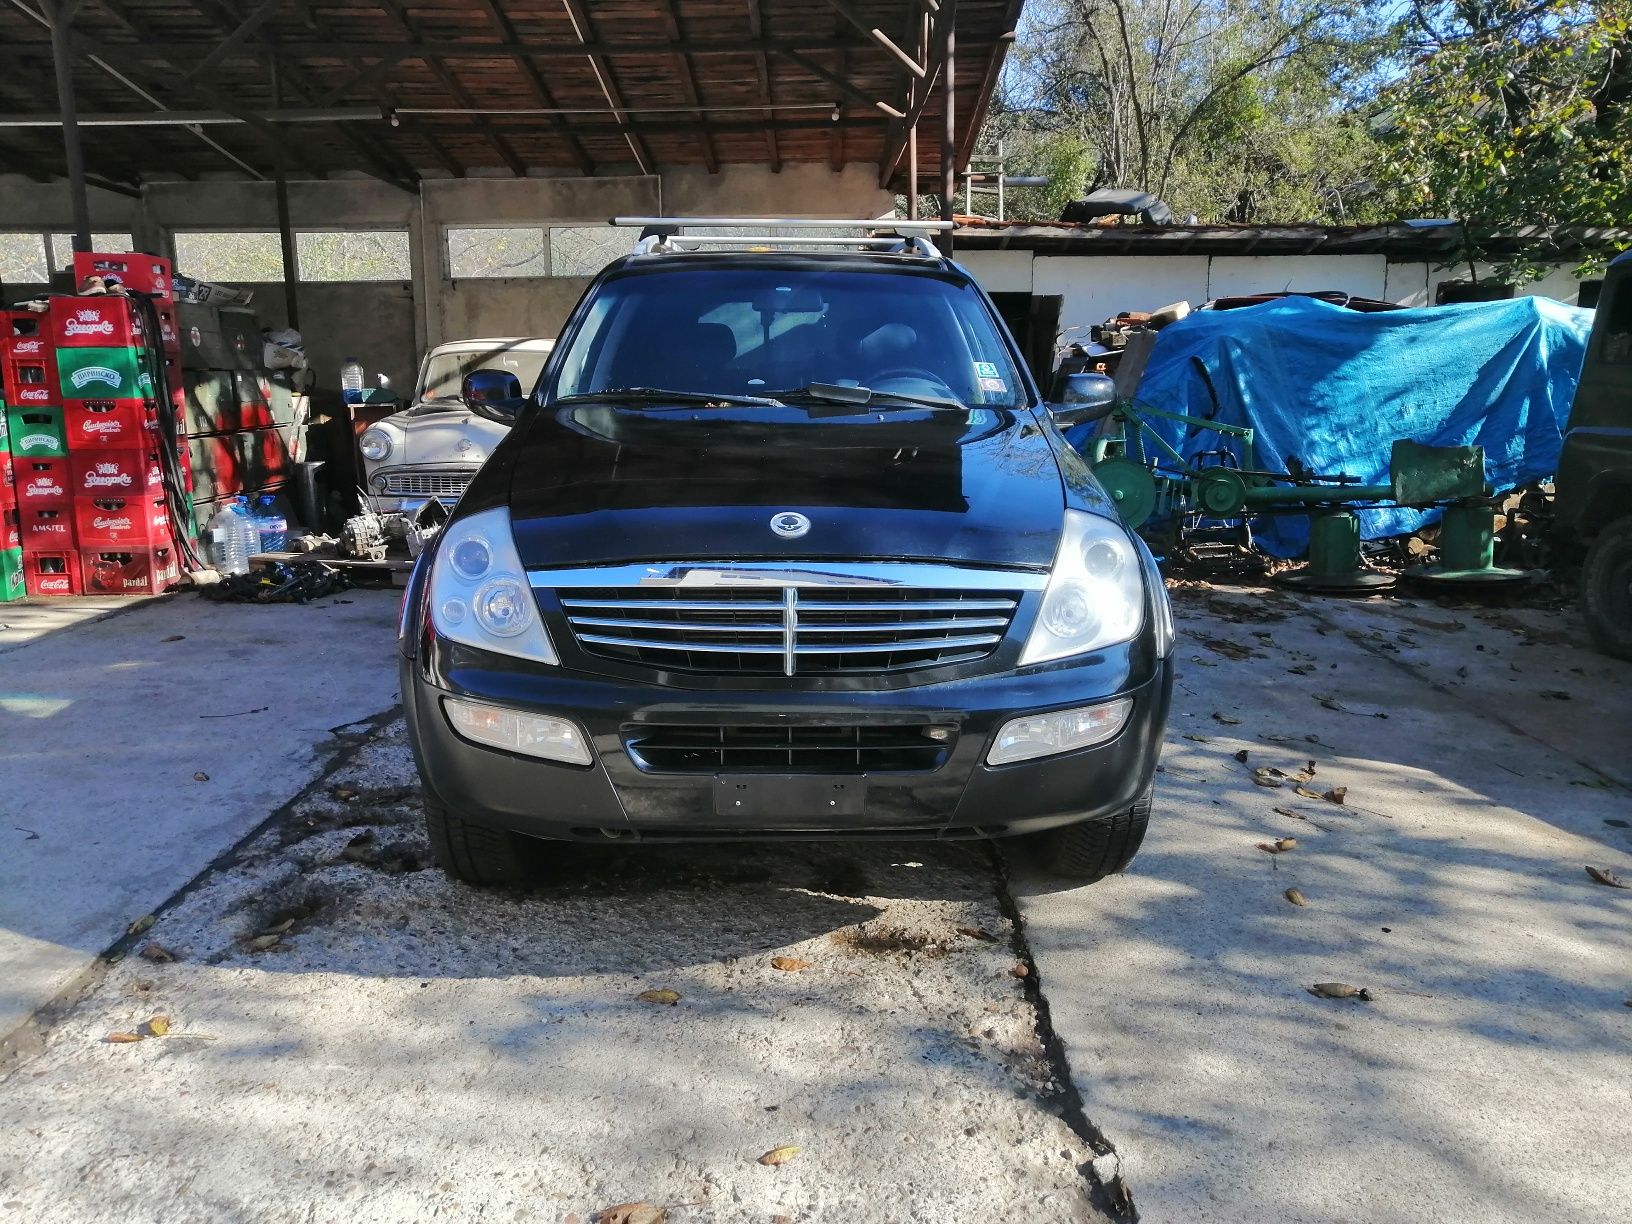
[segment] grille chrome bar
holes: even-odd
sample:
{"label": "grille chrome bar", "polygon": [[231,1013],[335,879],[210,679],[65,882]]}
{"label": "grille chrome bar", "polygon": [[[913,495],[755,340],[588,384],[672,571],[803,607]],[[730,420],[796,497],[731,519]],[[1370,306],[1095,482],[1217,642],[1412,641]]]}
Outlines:
{"label": "grille chrome bar", "polygon": [[661,565],[605,567],[568,573],[536,571],[529,576],[536,587],[556,585],[561,606],[581,650],[598,657],[667,671],[794,676],[892,672],[978,660],[1000,647],[1025,591],[1038,589],[1045,578],[1030,573],[971,569],[936,564],[870,563],[819,565],[729,563],[691,567]]}
{"label": "grille chrome bar", "polygon": [[382,494],[390,496],[425,497],[448,497],[457,499],[463,495],[474,474],[469,472],[447,473],[448,472],[387,472]]}

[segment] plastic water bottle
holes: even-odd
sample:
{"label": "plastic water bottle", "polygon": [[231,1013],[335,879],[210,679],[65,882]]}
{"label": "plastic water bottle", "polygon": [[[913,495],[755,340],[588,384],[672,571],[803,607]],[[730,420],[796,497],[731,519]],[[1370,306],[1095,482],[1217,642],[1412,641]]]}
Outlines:
{"label": "plastic water bottle", "polygon": [[259,529],[254,510],[248,495],[237,495],[232,503],[236,516],[236,524],[246,560],[246,571],[248,567],[248,559],[261,551]]}
{"label": "plastic water bottle", "polygon": [[354,357],[347,357],[341,368],[341,385],[343,401],[347,403],[361,403],[363,398],[365,373],[362,364]]}
{"label": "plastic water bottle", "polygon": [[210,519],[206,528],[211,563],[220,574],[227,576],[246,573],[249,568],[246,536],[242,528],[244,517],[236,501],[223,505]]}
{"label": "plastic water bottle", "polygon": [[275,497],[271,494],[262,494],[255,502],[254,521],[258,531],[258,552],[285,552],[288,542],[288,523],[286,518],[277,511]]}

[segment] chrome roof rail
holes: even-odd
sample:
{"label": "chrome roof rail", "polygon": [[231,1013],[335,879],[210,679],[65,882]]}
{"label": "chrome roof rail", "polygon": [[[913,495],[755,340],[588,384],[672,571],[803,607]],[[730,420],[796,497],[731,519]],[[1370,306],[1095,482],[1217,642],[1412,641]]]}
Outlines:
{"label": "chrome roof rail", "polygon": [[[639,255],[670,254],[712,246],[744,246],[752,248],[795,248],[848,249],[940,260],[941,254],[928,239],[928,233],[953,229],[953,222],[916,220],[900,218],[850,219],[747,217],[613,217],[610,225],[644,230],[632,253]],[[735,234],[681,233],[685,230],[728,228],[750,232]],[[816,230],[825,232],[808,236],[771,231]],[[835,236],[835,230],[854,230],[854,236]]]}

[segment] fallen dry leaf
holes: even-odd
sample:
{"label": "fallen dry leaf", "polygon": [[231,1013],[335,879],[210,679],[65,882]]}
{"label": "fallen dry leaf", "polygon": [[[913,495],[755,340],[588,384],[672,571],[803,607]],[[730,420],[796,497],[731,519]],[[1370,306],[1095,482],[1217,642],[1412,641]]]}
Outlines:
{"label": "fallen dry leaf", "polygon": [[1347,787],[1339,787],[1334,787],[1322,793],[1321,798],[1338,805],[1344,805],[1347,792]]}
{"label": "fallen dry leaf", "polygon": [[1276,807],[1271,810],[1277,814],[1288,817],[1301,820],[1308,820],[1307,816],[1292,809],[1283,807]]}
{"label": "fallen dry leaf", "polygon": [[132,936],[138,935],[150,928],[156,920],[154,914],[146,914],[131,923],[127,929],[127,935]]}
{"label": "fallen dry leaf", "polygon": [[1009,970],[1011,976],[1018,978],[1024,978],[1028,976],[1030,971],[1028,966],[1023,963],[1016,962]]}
{"label": "fallen dry leaf", "polygon": [[161,1014],[153,1016],[145,1025],[146,1035],[153,1037],[163,1037],[169,1032],[170,1024],[169,1017]]}
{"label": "fallen dry leaf", "polygon": [[1183,735],[1183,738],[1196,742],[1205,743],[1211,742],[1211,737],[1198,734],[1187,733]]}
{"label": "fallen dry leaf", "polygon": [[1294,792],[1302,797],[1311,799],[1322,798],[1321,794],[1303,786],[1299,785],[1294,787]]}
{"label": "fallen dry leaf", "polygon": [[635,1202],[621,1204],[600,1210],[595,1217],[597,1224],[665,1224],[667,1217],[666,1209],[647,1202]]}
{"label": "fallen dry leaf", "polygon": [[264,951],[280,943],[282,936],[278,934],[262,934],[249,939],[246,946],[252,951]]}
{"label": "fallen dry leaf", "polygon": [[956,928],[956,932],[967,937],[985,942],[996,942],[997,937],[984,929],[960,926]]}
{"label": "fallen dry leaf", "polygon": [[1233,754],[1234,757],[1238,762],[1245,763],[1249,760],[1249,751],[1246,749],[1242,749]]}
{"label": "fallen dry leaf", "polygon": [[1212,715],[1213,719],[1223,725],[1229,726],[1240,725],[1241,720],[1223,713],[1215,711]]}
{"label": "fallen dry leaf", "polygon": [[194,773],[193,777],[195,781],[206,782],[210,780],[210,776],[206,773],[202,771],[198,771]]}
{"label": "fallen dry leaf", "polygon": [[1257,848],[1272,854],[1280,854],[1297,848],[1297,839],[1292,837],[1278,839],[1273,842],[1264,842],[1256,843]]}
{"label": "fallen dry leaf", "polygon": [[336,787],[332,793],[337,800],[344,801],[349,801],[356,798],[359,793],[354,789],[343,787]]}
{"label": "fallen dry leaf", "polygon": [[1594,881],[1607,886],[1625,889],[1629,887],[1625,882],[1609,871],[1592,866],[1587,864],[1585,871]]}
{"label": "fallen dry leaf", "polygon": [[1355,998],[1365,1001],[1371,1001],[1374,997],[1368,989],[1341,982],[1324,982],[1315,984],[1308,988],[1309,993],[1321,997],[1338,999],[1347,998]]}
{"label": "fallen dry leaf", "polygon": [[801,1147],[794,1145],[788,1145],[775,1148],[766,1152],[757,1158],[757,1163],[762,1165],[775,1167],[787,1163],[800,1153]]}
{"label": "fallen dry leaf", "polygon": [[138,954],[141,958],[156,963],[170,963],[177,960],[175,953],[156,942],[150,942],[141,949]]}
{"label": "fallen dry leaf", "polygon": [[267,935],[280,935],[289,932],[294,925],[295,919],[291,917],[264,929],[260,934]]}
{"label": "fallen dry leaf", "polygon": [[143,1035],[137,1032],[123,1031],[117,1031],[108,1033],[104,1039],[106,1043],[123,1044],[133,1043],[143,1040]]}
{"label": "fallen dry leaf", "polygon": [[1286,889],[1283,895],[1287,901],[1296,906],[1305,906],[1307,903],[1304,894],[1298,889],[1294,887]]}
{"label": "fallen dry leaf", "polygon": [[677,991],[665,988],[642,991],[636,997],[639,1001],[674,1006],[680,1001],[681,996]]}
{"label": "fallen dry leaf", "polygon": [[185,640],[185,635],[175,634],[164,637],[160,639],[161,643],[168,643]]}
{"label": "fallen dry leaf", "polygon": [[786,956],[777,956],[772,958],[771,965],[774,969],[786,972],[798,972],[812,967],[812,963],[801,958]]}
{"label": "fallen dry leaf", "polygon": [[1572,699],[1571,693],[1560,690],[1544,690],[1539,693],[1542,698],[1567,701]]}

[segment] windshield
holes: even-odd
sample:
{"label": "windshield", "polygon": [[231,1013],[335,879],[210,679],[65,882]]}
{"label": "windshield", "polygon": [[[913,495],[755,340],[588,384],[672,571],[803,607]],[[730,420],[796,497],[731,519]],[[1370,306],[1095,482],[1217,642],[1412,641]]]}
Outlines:
{"label": "windshield", "polygon": [[819,383],[869,388],[882,400],[891,394],[948,399],[971,405],[1018,407],[1026,402],[1022,380],[978,290],[963,279],[916,272],[837,269],[687,268],[626,275],[605,282],[569,343],[548,394],[550,399],[636,388],[655,388],[692,393],[773,396]]}
{"label": "windshield", "polygon": [[[514,344],[505,344],[486,350],[455,352],[433,352],[427,360],[416,399],[438,408],[453,407],[460,396],[464,376],[472,371],[489,369],[507,371],[517,376],[524,394],[531,391],[549,354],[536,348],[520,349]],[[429,404],[433,401],[445,401],[439,404]],[[529,345],[536,345],[538,341],[529,341]]]}

